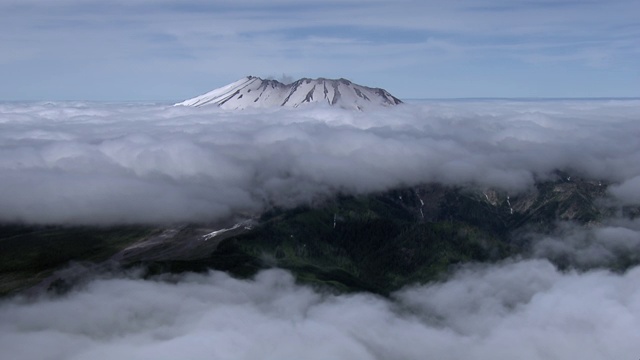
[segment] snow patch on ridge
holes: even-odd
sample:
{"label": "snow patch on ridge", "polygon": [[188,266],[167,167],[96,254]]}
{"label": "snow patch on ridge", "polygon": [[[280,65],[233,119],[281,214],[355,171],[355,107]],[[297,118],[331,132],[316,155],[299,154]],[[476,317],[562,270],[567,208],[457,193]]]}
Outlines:
{"label": "snow patch on ridge", "polygon": [[248,76],[235,82],[209,92],[200,96],[175,104],[176,105],[197,107],[207,105],[216,105],[224,109],[268,108],[281,106],[288,107],[298,107],[303,104],[322,103],[343,108],[362,110],[369,107],[392,106],[403,103],[384,89],[362,86],[345,79],[328,79],[322,78],[314,79],[304,78],[289,84],[284,84],[274,80],[264,80],[258,77]]}

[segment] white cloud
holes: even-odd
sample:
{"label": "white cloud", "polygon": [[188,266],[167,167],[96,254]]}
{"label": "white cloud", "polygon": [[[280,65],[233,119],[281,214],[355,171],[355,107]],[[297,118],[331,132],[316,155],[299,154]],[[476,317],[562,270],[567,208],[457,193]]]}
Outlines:
{"label": "white cloud", "polygon": [[[216,108],[188,108],[146,104],[33,103],[0,105],[0,220],[45,223],[120,223],[213,220],[245,211],[259,211],[268,203],[293,204],[340,191],[364,192],[429,181],[457,184],[473,182],[516,192],[557,168],[614,182],[611,202],[630,203],[640,170],[640,144],[637,140],[638,101],[601,101],[429,101],[376,112],[361,113],[320,107],[264,112],[226,112]],[[510,260],[499,265],[464,265],[446,281],[404,289],[387,299],[365,294],[331,295],[294,284],[291,274],[277,270],[263,271],[253,280],[238,280],[221,273],[170,275],[147,282],[132,276],[101,277],[84,283],[65,296],[0,300],[0,349],[10,359],[110,359],[187,358],[264,359],[313,358],[385,359],[389,358],[488,359],[547,359],[551,358],[618,359],[637,357],[637,330],[640,326],[640,268],[634,267],[619,275],[605,271],[560,272],[546,260]],[[564,225],[549,235],[535,237],[534,256],[567,257],[574,265],[603,266],[638,249],[639,221],[609,219],[601,226],[586,229]]]}
{"label": "white cloud", "polygon": [[624,267],[638,260],[640,252],[640,223],[638,219],[632,220],[619,218],[605,219],[603,224],[587,227],[572,223],[559,223],[546,234],[529,233],[523,236],[531,243],[531,252],[533,256],[551,259],[558,263],[585,268],[597,267],[599,266],[617,268]]}
{"label": "white cloud", "polygon": [[166,359],[179,358],[202,359],[292,359],[296,358],[315,359],[340,358],[359,359],[421,359],[428,357],[443,359],[535,359],[566,358],[597,359],[632,358],[637,355],[636,329],[640,326],[640,271],[636,268],[620,276],[606,272],[561,273],[546,261],[526,261],[492,266],[462,269],[446,282],[410,288],[394,295],[394,301],[368,295],[329,295],[296,285],[288,273],[278,270],[264,271],[251,281],[233,279],[224,274],[171,276],[169,281],[145,281],[130,277],[93,280],[80,289],[60,298],[17,299],[0,301],[0,344],[4,355],[14,359]]}
{"label": "white cloud", "polygon": [[624,180],[621,184],[613,186],[611,190],[610,190],[612,194],[622,202],[626,204],[631,204],[636,205],[640,204],[640,175],[632,178]]}
{"label": "white cloud", "polygon": [[283,109],[265,113],[247,111],[234,113],[212,108],[187,108],[158,105],[61,103],[37,104],[5,104],[0,107],[0,196],[4,203],[0,210],[0,220],[54,223],[112,223],[204,221],[216,220],[239,212],[257,212],[267,204],[295,205],[338,192],[361,193],[433,181],[449,184],[473,183],[500,188],[514,193],[530,186],[536,176],[545,176],[555,169],[568,169],[576,173],[623,184],[612,191],[617,196],[640,175],[640,147],[634,131],[640,107],[637,101],[461,102],[453,101],[408,105],[377,112],[359,113],[327,108]]}

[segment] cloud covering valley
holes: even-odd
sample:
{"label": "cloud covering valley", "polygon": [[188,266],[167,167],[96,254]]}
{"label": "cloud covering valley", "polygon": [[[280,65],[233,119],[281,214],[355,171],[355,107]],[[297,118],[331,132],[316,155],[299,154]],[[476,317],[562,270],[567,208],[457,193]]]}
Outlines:
{"label": "cloud covering valley", "polygon": [[[556,168],[611,183],[608,201],[615,205],[639,204],[640,182],[640,101],[634,100],[480,101],[424,101],[368,114],[321,107],[265,112],[228,112],[215,108],[172,107],[160,104],[36,103],[0,103],[0,221],[44,224],[102,224],[210,222],[241,213],[257,213],[271,205],[296,205],[341,192],[362,193],[434,181],[454,185],[473,184],[500,189],[512,194],[527,190],[536,180],[550,177]],[[640,355],[637,336],[640,325],[640,267],[633,267],[618,273],[605,270],[559,271],[548,259],[564,258],[581,268],[607,265],[625,255],[639,253],[640,225],[638,220],[614,217],[588,229],[566,223],[547,234],[532,234],[531,259],[509,259],[494,265],[466,264],[440,282],[411,286],[384,298],[368,294],[333,294],[296,284],[291,274],[277,269],[262,271],[253,279],[239,280],[222,273],[166,275],[143,281],[137,273],[97,274],[62,296],[14,297],[0,300],[0,349],[10,359],[279,359],[425,359],[634,359]]]}
{"label": "cloud covering valley", "polygon": [[569,170],[575,174],[612,182],[611,195],[624,204],[639,204],[640,154],[639,130],[640,102],[636,100],[560,101],[433,101],[406,105],[378,112],[360,113],[322,107],[266,112],[227,112],[214,108],[191,108],[149,104],[50,103],[7,103],[0,105],[0,221],[20,221],[30,223],[94,224],[196,222],[213,221],[239,213],[256,213],[271,205],[296,205],[339,192],[362,193],[435,181],[446,184],[475,184],[515,193],[528,189],[536,179],[548,177],[556,169]]}

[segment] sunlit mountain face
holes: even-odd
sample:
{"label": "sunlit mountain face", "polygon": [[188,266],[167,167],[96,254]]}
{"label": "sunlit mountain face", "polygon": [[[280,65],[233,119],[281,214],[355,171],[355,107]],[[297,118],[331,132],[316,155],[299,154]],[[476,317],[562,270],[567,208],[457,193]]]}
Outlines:
{"label": "sunlit mountain face", "polygon": [[225,109],[270,108],[282,106],[295,108],[302,105],[317,104],[323,104],[348,109],[355,109],[360,110],[401,104],[403,102],[390,94],[384,89],[362,86],[345,79],[326,79],[322,78],[314,79],[304,78],[289,84],[284,84],[275,80],[264,80],[258,77],[248,76],[235,82],[202,95],[177,104],[175,105],[193,106],[216,105]]}

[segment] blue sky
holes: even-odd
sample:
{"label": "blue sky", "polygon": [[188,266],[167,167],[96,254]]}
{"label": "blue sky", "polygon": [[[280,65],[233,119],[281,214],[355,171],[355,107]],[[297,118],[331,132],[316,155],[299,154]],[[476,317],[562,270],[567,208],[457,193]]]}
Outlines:
{"label": "blue sky", "polygon": [[195,96],[248,75],[267,77],[344,77],[360,84],[385,88],[400,98],[510,97],[640,97],[640,4],[638,0],[584,1],[514,0],[454,1],[407,0],[401,1],[353,0],[332,1],[252,0],[218,1],[190,0],[55,0],[0,0],[0,100],[179,100]]}

